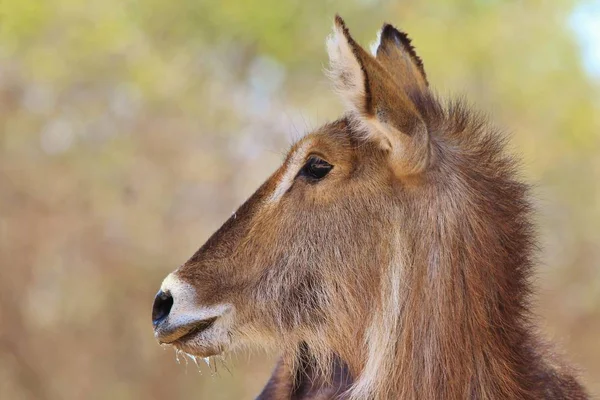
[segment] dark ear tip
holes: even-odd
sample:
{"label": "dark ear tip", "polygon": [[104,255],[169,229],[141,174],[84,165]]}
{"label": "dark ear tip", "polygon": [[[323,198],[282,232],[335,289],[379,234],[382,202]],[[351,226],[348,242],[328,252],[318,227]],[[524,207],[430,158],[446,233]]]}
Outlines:
{"label": "dark ear tip", "polygon": [[411,41],[407,34],[399,30],[390,24],[386,23],[382,28],[381,37],[381,41],[393,40],[396,45],[403,46],[407,46],[411,47]]}
{"label": "dark ear tip", "polygon": [[336,13],[334,20],[335,25],[346,30],[346,26],[344,21],[342,17],[338,14]]}
{"label": "dark ear tip", "polygon": [[342,30],[343,34],[347,38],[349,42],[353,42],[353,40],[351,36],[348,28],[347,28],[345,23],[342,17],[338,14],[337,15],[336,13],[334,22],[336,27]]}
{"label": "dark ear tip", "polygon": [[388,23],[384,23],[381,33],[382,38],[387,37],[393,36],[397,30],[394,26]]}

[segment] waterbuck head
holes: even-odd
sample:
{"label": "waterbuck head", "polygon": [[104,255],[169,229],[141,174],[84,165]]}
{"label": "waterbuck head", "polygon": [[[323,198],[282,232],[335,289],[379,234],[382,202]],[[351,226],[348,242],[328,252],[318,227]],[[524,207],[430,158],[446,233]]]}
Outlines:
{"label": "waterbuck head", "polygon": [[[244,343],[275,346],[294,360],[299,349],[308,348],[319,369],[325,372],[333,359],[343,362],[353,379],[355,398],[365,398],[388,389],[377,388],[386,376],[413,382],[395,393],[410,394],[422,382],[424,388],[436,388],[439,375],[459,385],[462,372],[468,377],[504,365],[501,357],[476,368],[474,363],[491,355],[487,346],[498,347],[494,329],[520,317],[529,250],[525,187],[512,179],[512,161],[501,154],[501,141],[458,103],[445,107],[430,93],[423,66],[405,34],[385,24],[372,55],[354,41],[341,18],[336,17],[333,34],[327,39],[331,78],[347,109],[343,117],[312,132],[292,146],[283,164],[186,263],[167,276],[154,302],[153,320],[156,339],[190,354],[203,357],[216,355]],[[446,352],[462,348],[470,354],[464,362],[451,366],[453,357]],[[498,264],[512,270],[510,280]],[[483,330],[474,340],[472,330]]]}

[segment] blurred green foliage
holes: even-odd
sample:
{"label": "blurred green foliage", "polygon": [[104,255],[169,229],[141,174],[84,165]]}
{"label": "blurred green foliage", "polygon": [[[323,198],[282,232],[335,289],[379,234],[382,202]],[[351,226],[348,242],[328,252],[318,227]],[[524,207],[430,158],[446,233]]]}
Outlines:
{"label": "blurred green foliage", "polygon": [[164,352],[153,340],[150,322],[151,300],[163,277],[186,259],[275,168],[289,142],[342,110],[321,72],[327,61],[323,43],[337,11],[344,16],[355,37],[367,47],[384,20],[408,31],[425,63],[431,83],[442,94],[459,93],[513,134],[512,149],[522,157],[526,178],[534,184],[541,242],[537,308],[544,333],[558,342],[579,366],[589,387],[600,394],[600,136],[599,87],[582,70],[580,51],[567,22],[577,0],[536,1],[446,0],[387,2],[374,0],[312,1],[103,0],[0,0],[0,399],[253,398],[268,377],[273,355],[234,356],[227,364],[232,373],[222,372],[214,379],[205,367],[201,376],[194,365],[178,366],[171,351]]}

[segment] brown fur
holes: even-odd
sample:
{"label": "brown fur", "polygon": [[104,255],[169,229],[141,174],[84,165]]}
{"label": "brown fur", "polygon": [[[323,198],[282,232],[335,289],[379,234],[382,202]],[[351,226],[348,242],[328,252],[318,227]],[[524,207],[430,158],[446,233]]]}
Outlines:
{"label": "brown fur", "polygon": [[[460,102],[441,103],[429,90],[423,67],[406,35],[386,24],[375,58],[354,42],[339,16],[329,51],[341,51],[332,58],[332,76],[349,109],[344,117],[308,135],[292,148],[285,162],[176,274],[196,288],[198,305],[234,304],[236,320],[230,330],[232,344],[261,344],[279,349],[283,356],[259,399],[587,399],[585,392],[566,367],[552,360],[545,346],[535,337],[528,309],[532,263],[533,235],[526,185],[517,179],[515,160],[503,152],[504,137]],[[300,170],[305,159],[314,153],[335,167],[323,180],[313,183],[298,175],[285,186],[285,176]]]}

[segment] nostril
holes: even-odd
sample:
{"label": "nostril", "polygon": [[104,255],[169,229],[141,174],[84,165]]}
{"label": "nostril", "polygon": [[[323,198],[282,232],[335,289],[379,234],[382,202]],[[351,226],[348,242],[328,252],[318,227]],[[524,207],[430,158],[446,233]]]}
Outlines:
{"label": "nostril", "polygon": [[168,293],[159,290],[156,296],[153,304],[152,315],[152,320],[154,327],[158,326],[161,322],[167,318],[173,305],[173,297]]}

